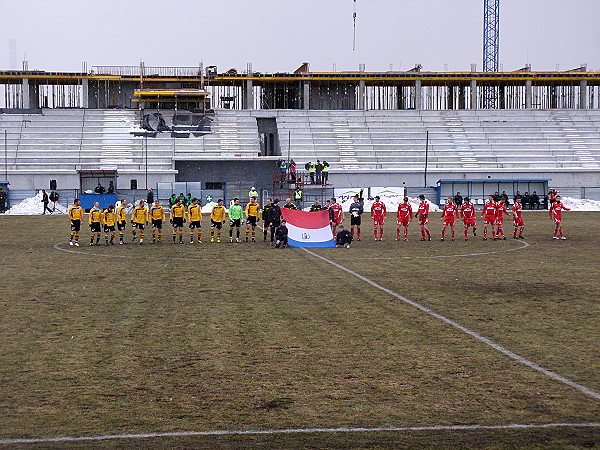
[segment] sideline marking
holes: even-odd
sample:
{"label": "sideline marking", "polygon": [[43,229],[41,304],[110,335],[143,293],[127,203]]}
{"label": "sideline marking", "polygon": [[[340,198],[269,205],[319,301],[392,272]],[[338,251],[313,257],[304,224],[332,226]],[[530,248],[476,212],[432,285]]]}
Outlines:
{"label": "sideline marking", "polygon": [[376,283],[369,279],[337,263],[315,253],[305,248],[301,248],[306,252],[352,275],[378,289],[442,321],[458,329],[511,358],[564,384],[568,385],[593,398],[600,401],[600,393],[594,391],[586,387],[541,366],[511,351],[483,336],[469,329],[455,321],[435,312],[428,308]]}
{"label": "sideline marking", "polygon": [[400,427],[379,427],[369,428],[355,427],[321,428],[278,429],[256,430],[228,430],[194,431],[134,434],[122,434],[76,437],[34,438],[20,438],[0,440],[0,445],[60,442],[87,441],[118,439],[136,439],[166,437],[205,436],[242,435],[265,435],[311,433],[386,432],[429,431],[453,431],[523,429],[558,428],[573,428],[580,427],[593,428],[600,427],[600,423],[592,422],[588,423],[563,423],[529,424],[481,425],[447,425]]}
{"label": "sideline marking", "polygon": [[[162,260],[166,259],[171,260],[175,259],[205,261],[272,261],[272,259],[258,258],[201,258],[190,256],[191,257],[148,256],[126,255],[102,254],[67,248],[62,248],[60,245],[67,244],[68,240],[54,245],[53,248],[64,252],[89,256],[109,257],[130,259],[129,258],[143,259]],[[531,245],[524,241],[516,241],[521,246],[502,250],[462,254],[439,255],[425,256],[402,256],[380,257],[360,257],[352,258],[352,260],[388,260],[411,259],[428,259],[445,258],[466,257],[479,256],[504,253],[524,249]],[[286,258],[285,261],[300,261],[300,258]],[[336,258],[343,261],[345,258]]]}

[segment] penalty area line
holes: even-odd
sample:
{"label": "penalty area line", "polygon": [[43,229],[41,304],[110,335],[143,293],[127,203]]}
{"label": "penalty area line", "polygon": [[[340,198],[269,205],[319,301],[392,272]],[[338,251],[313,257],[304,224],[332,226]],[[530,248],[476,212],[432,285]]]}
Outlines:
{"label": "penalty area line", "polygon": [[600,423],[592,422],[588,423],[562,423],[528,424],[480,425],[446,425],[399,427],[355,427],[278,429],[256,430],[227,430],[193,431],[129,434],[121,434],[74,437],[33,438],[0,439],[0,445],[17,444],[94,441],[116,439],[137,439],[171,437],[212,436],[243,435],[267,435],[313,433],[347,433],[370,432],[402,432],[425,431],[462,431],[540,429],[559,428],[595,428],[600,427]]}
{"label": "penalty area line", "polygon": [[390,295],[463,332],[514,360],[524,365],[544,374],[549,377],[573,388],[597,400],[600,400],[600,393],[586,387],[554,372],[539,365],[513,352],[453,320],[434,311],[397,293],[378,284],[362,275],[335,262],[313,252],[305,248],[301,249],[313,256],[346,272],[374,287]]}

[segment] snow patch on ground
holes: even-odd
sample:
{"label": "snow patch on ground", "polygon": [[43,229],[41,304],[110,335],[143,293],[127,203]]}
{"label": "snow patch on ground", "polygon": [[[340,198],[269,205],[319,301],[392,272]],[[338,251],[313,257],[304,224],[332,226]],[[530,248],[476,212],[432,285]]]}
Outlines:
{"label": "snow patch on ground", "polygon": [[[42,201],[43,195],[41,189],[35,196],[25,199],[5,212],[6,215],[42,215],[44,207]],[[57,202],[53,214],[67,214],[67,208]],[[49,206],[52,210],[54,204],[53,202],[49,202]]]}
{"label": "snow patch on ground", "polygon": [[562,197],[561,199],[564,205],[574,211],[600,211],[600,201],[591,200],[587,199],[577,199],[569,197]]}

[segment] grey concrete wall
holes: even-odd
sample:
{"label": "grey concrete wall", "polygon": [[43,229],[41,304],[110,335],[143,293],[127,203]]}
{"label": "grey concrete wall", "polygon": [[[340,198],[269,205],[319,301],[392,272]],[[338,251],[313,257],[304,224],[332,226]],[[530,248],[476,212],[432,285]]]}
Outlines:
{"label": "grey concrete wall", "polygon": [[188,182],[192,181],[209,182],[242,182],[255,183],[256,188],[263,189],[271,188],[273,174],[276,170],[276,165],[274,161],[270,160],[263,161],[259,160],[252,160],[248,161],[240,160],[228,160],[224,161],[175,161],[175,168],[179,172],[175,181],[184,181]]}

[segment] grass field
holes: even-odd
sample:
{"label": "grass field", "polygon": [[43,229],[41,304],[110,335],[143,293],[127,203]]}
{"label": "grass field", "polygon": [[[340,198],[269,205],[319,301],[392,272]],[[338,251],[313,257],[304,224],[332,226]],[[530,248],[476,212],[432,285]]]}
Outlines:
{"label": "grass field", "polygon": [[373,242],[371,225],[363,226],[363,240],[346,249],[311,249],[327,261],[300,249],[274,249],[263,243],[217,244],[206,243],[179,245],[166,244],[89,247],[87,229],[82,234],[82,248],[68,247],[68,219],[64,216],[0,217],[1,305],[0,328],[1,356],[0,439],[225,430],[267,430],[350,427],[424,427],[466,425],[597,423],[593,426],[501,429],[327,432],[249,435],[176,436],[79,442],[37,442],[29,447],[143,448],[292,447],[360,448],[365,447],[478,446],[584,447],[600,446],[600,400],[524,365],[451,326],[327,262],[332,261],[471,330],[514,353],[595,392],[600,392],[599,262],[598,213],[565,213],[566,242],[551,240],[553,224],[544,212],[526,212],[526,242],[469,240],[439,241],[440,223],[432,222],[433,242],[419,242],[417,227],[412,225],[410,242],[395,242],[393,224],[388,224],[384,242]]}

